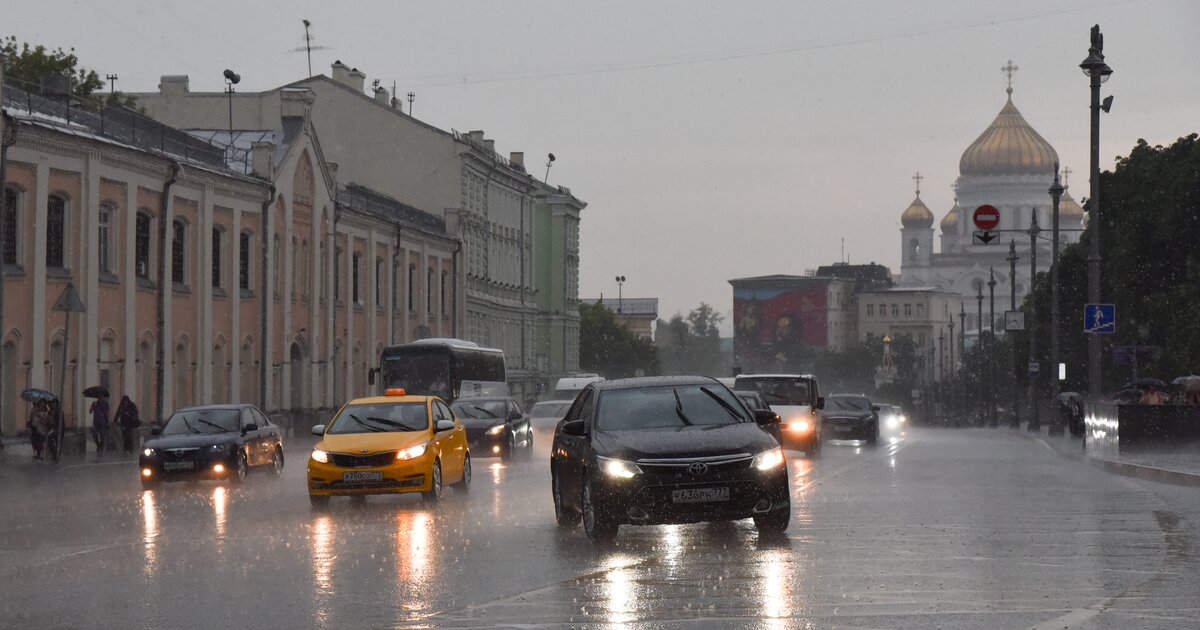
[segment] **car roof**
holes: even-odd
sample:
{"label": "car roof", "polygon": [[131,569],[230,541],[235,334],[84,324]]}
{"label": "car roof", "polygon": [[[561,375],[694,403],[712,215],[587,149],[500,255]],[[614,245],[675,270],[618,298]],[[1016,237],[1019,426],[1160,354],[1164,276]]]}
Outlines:
{"label": "car roof", "polygon": [[227,404],[220,404],[193,406],[176,409],[173,413],[211,410],[239,410],[247,408],[256,408],[253,404],[245,403],[229,403]]}
{"label": "car roof", "polygon": [[735,379],[742,378],[795,378],[816,379],[815,375],[809,374],[796,374],[763,373],[759,374],[740,374],[733,378]]}
{"label": "car roof", "polygon": [[509,396],[482,396],[478,397],[461,397],[456,399],[453,403],[466,402],[476,402],[499,401],[514,401],[516,400]]}
{"label": "car roof", "polygon": [[870,398],[863,393],[832,393],[834,394],[829,394],[825,397],[847,397],[866,398]]}
{"label": "car roof", "polygon": [[621,379],[597,382],[589,385],[599,391],[603,391],[677,385],[721,385],[715,378],[700,376],[657,376],[655,377],[641,377]]}
{"label": "car roof", "polygon": [[553,405],[570,404],[574,402],[574,399],[558,399],[554,400],[541,401],[537,402],[532,406],[537,406],[546,405],[544,406]]}

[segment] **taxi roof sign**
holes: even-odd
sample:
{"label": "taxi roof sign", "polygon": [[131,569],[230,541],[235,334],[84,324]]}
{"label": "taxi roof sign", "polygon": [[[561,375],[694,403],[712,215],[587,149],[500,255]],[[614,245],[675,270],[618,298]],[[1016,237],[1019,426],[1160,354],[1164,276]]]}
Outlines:
{"label": "taxi roof sign", "polygon": [[393,387],[395,388],[387,388],[384,393],[385,396],[403,396],[407,395],[405,388]]}

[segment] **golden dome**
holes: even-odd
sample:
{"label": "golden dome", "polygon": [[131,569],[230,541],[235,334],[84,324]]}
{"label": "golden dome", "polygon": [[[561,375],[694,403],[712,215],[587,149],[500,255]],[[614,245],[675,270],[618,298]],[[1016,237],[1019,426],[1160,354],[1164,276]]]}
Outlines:
{"label": "golden dome", "polygon": [[934,215],[920,199],[918,195],[907,209],[903,212],[901,217],[902,225],[906,228],[931,228],[935,219]]}
{"label": "golden dome", "polygon": [[1058,159],[1055,149],[1027,123],[1013,103],[1010,97],[992,124],[964,151],[960,161],[960,174],[964,176],[978,176],[1024,174],[1051,174]]}
{"label": "golden dome", "polygon": [[1069,192],[1064,192],[1059,204],[1059,211],[1060,223],[1066,220],[1081,221],[1085,213],[1082,207],[1070,196]]}
{"label": "golden dome", "polygon": [[943,234],[949,234],[956,231],[956,229],[961,213],[961,209],[956,200],[956,203],[940,222],[940,228]]}

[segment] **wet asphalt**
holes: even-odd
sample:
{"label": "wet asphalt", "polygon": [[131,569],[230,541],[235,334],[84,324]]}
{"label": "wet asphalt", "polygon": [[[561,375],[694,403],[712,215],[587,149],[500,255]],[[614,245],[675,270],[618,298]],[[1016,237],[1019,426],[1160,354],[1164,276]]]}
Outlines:
{"label": "wet asphalt", "polygon": [[1054,452],[1036,440],[1005,430],[914,430],[873,447],[830,443],[816,461],[789,452],[793,516],[785,537],[761,538],[750,522],[622,528],[615,543],[596,547],[578,529],[562,530],[555,526],[549,488],[548,431],[540,430],[533,456],[507,463],[477,457],[474,488],[430,508],[415,496],[336,499],[326,511],[310,510],[304,485],[305,442],[292,443],[282,477],[256,472],[242,488],[213,483],[175,484],[143,493],[132,460],[55,467],[0,466],[0,628],[363,628],[430,627],[1063,628],[1200,628],[1200,569],[1195,546],[1200,538],[1200,491],[1112,475]]}

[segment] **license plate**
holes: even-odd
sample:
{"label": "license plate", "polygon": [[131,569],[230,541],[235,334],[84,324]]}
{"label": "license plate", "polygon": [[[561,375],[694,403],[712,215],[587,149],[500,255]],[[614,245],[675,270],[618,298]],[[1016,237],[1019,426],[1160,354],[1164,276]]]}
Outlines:
{"label": "license plate", "polygon": [[359,471],[357,472],[345,472],[343,475],[343,482],[349,482],[382,481],[382,471]]}
{"label": "license plate", "polygon": [[852,427],[844,426],[833,426],[834,430],[838,432],[847,432],[852,430]]}
{"label": "license plate", "polygon": [[674,490],[672,493],[672,499],[674,503],[687,503],[710,502],[728,501],[730,498],[730,487],[718,487],[716,488],[703,488]]}
{"label": "license plate", "polygon": [[190,461],[183,462],[164,462],[164,470],[170,471],[179,470],[190,470],[195,468],[195,463]]}

